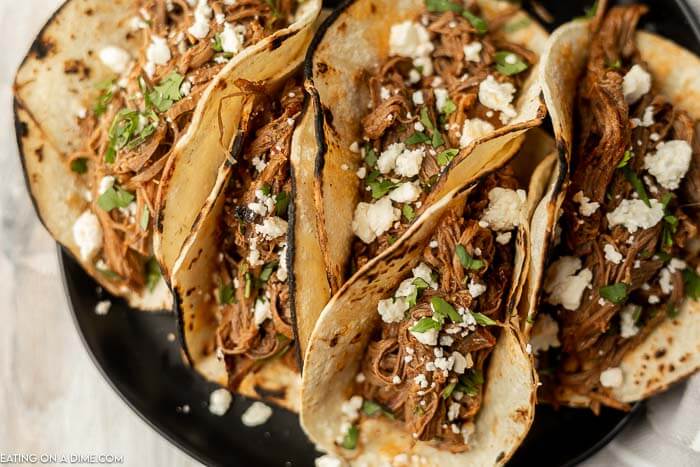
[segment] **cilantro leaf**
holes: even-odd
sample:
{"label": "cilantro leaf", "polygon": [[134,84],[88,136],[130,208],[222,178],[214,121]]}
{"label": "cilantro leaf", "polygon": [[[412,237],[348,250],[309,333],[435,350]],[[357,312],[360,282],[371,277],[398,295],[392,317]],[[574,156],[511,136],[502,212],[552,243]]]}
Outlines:
{"label": "cilantro leaf", "polygon": [[449,303],[440,297],[433,297],[431,300],[431,307],[433,311],[433,319],[439,322],[443,322],[446,317],[450,318],[452,322],[457,323],[462,322],[462,318],[453,306]]}
{"label": "cilantro leaf", "polygon": [[468,270],[478,270],[482,268],[485,264],[483,260],[479,260],[472,257],[467,253],[465,247],[459,243],[456,248],[456,254],[460,261],[463,267]]}
{"label": "cilantro leaf", "polygon": [[114,185],[104,192],[98,199],[98,204],[101,209],[108,212],[116,208],[127,208],[134,199],[135,198],[133,194],[124,190],[119,187],[115,188]]}
{"label": "cilantro leaf", "polygon": [[488,31],[488,25],[486,21],[482,18],[474,14],[467,10],[463,10],[462,14],[470,23],[477,33],[482,34],[486,34]]}
{"label": "cilantro leaf", "polygon": [[457,385],[457,382],[452,382],[445,387],[442,393],[442,398],[445,399],[449,398],[452,393]]}
{"label": "cilantro leaf", "polygon": [[151,292],[153,292],[161,277],[161,273],[160,268],[157,261],[155,257],[151,257],[146,263],[145,268],[146,288]]}
{"label": "cilantro leaf", "polygon": [[393,189],[397,187],[397,184],[388,179],[381,181],[375,181],[368,183],[371,188],[373,198],[377,199],[381,198]]}
{"label": "cilantro leaf", "polygon": [[636,173],[631,170],[628,166],[624,166],[622,169],[625,177],[628,181],[633,187],[638,194],[641,200],[649,207],[651,207],[651,204],[648,195],[642,182],[639,178]]}
{"label": "cilantro leaf", "polygon": [[221,305],[226,305],[230,304],[235,303],[235,291],[234,287],[232,283],[226,284],[220,284],[218,291],[218,303]]}
{"label": "cilantro leaf", "polygon": [[439,331],[441,328],[441,324],[433,319],[432,318],[424,317],[419,320],[414,326],[410,328],[411,332],[423,333],[433,329]]}
{"label": "cilantro leaf", "polygon": [[174,71],[172,71],[148,94],[149,99],[159,112],[165,112],[176,102],[182,99],[180,88],[184,80],[184,76]]}
{"label": "cilantro leaf", "polygon": [[449,0],[425,0],[426,9],[430,12],[444,12],[451,11],[457,13],[461,13],[464,9],[460,4],[456,4]]}
{"label": "cilantro leaf", "polygon": [[601,297],[614,304],[621,304],[627,299],[629,284],[621,283],[617,283],[611,285],[605,286],[599,289]]}
{"label": "cilantro leaf", "polygon": [[149,207],[144,205],[141,216],[139,224],[142,230],[146,231],[148,228],[150,217]]}
{"label": "cilantro leaf", "polygon": [[213,39],[212,44],[212,49],[216,52],[223,52],[223,48],[221,36],[220,34],[216,34]]}
{"label": "cilantro leaf", "polygon": [[98,85],[98,89],[102,89],[103,92],[99,95],[93,107],[93,112],[97,118],[102,115],[106,112],[109,105],[113,97],[113,80],[105,83]]}
{"label": "cilantro leaf", "polygon": [[497,71],[506,76],[514,75],[525,71],[529,66],[523,59],[522,57],[512,52],[506,51],[498,51],[494,57]]}
{"label": "cilantro leaf", "polygon": [[85,158],[76,158],[71,161],[70,166],[71,171],[72,171],[79,174],[83,174],[87,172],[87,159]]}
{"label": "cilantro leaf", "polygon": [[279,262],[275,261],[271,261],[273,262],[266,263],[263,268],[260,274],[259,279],[263,283],[268,281],[271,276],[273,272],[277,267]]}
{"label": "cilantro leaf", "polygon": [[359,431],[357,427],[353,425],[353,426],[349,427],[347,432],[343,438],[342,445],[343,449],[353,450],[356,448],[358,439]]}
{"label": "cilantro leaf", "polygon": [[414,132],[413,134],[406,139],[405,144],[408,145],[413,145],[425,143],[430,141],[431,140],[425,133],[421,132]]}
{"label": "cilantro leaf", "polygon": [[415,218],[415,212],[413,208],[410,204],[404,204],[402,207],[402,213],[406,220],[410,222],[411,221]]}
{"label": "cilantro leaf", "polygon": [[673,215],[665,215],[663,219],[664,221],[662,233],[662,245],[667,247],[671,247],[674,243],[673,236],[676,233],[679,221],[677,217]]}
{"label": "cilantro leaf", "polygon": [[442,113],[446,116],[447,116],[456,111],[457,108],[455,103],[450,99],[448,98],[444,105],[442,109]]}
{"label": "cilantro leaf", "polygon": [[700,276],[692,268],[688,267],[683,270],[683,276],[685,288],[685,294],[689,297],[695,300],[700,299]]}
{"label": "cilantro leaf", "polygon": [[280,191],[275,198],[275,204],[276,216],[281,217],[287,213],[288,208],[290,201],[289,195],[284,191]]}
{"label": "cilantro leaf", "polygon": [[630,150],[626,150],[624,153],[622,161],[617,165],[617,168],[622,168],[626,166],[627,166],[628,162],[634,157],[634,153]]}
{"label": "cilantro leaf", "polygon": [[497,321],[496,321],[485,315],[481,313],[477,312],[471,312],[472,315],[477,323],[478,324],[482,326],[489,326],[498,325]]}
{"label": "cilantro leaf", "polygon": [[443,151],[439,153],[437,157],[437,161],[440,166],[445,166],[449,164],[459,152],[459,150],[455,148],[451,148],[453,149],[448,149]]}
{"label": "cilantro leaf", "polygon": [[374,150],[371,145],[367,145],[365,149],[365,159],[364,157],[365,162],[369,167],[373,167],[376,165],[378,158],[375,151]]}

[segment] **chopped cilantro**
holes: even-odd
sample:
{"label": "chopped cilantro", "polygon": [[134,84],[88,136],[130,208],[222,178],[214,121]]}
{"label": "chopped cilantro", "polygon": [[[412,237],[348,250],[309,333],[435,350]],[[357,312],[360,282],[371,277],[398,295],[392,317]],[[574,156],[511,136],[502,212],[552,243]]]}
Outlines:
{"label": "chopped cilantro", "polygon": [[268,196],[271,194],[271,186],[268,184],[264,184],[260,187],[260,191],[261,191],[263,195]]}
{"label": "chopped cilantro", "polygon": [[439,331],[441,328],[441,324],[433,319],[432,318],[424,317],[419,320],[414,326],[410,328],[410,331],[419,333],[423,333],[433,329]]}
{"label": "chopped cilantro", "polygon": [[373,416],[378,414],[382,414],[391,419],[395,418],[392,412],[388,410],[381,405],[373,401],[369,400],[364,400],[361,411],[368,416]]}
{"label": "chopped cilantro", "polygon": [[666,313],[669,318],[674,318],[678,316],[680,309],[672,303],[668,303],[666,307]]}
{"label": "chopped cilantro", "polygon": [[601,297],[614,304],[621,304],[627,299],[629,284],[621,283],[617,283],[611,285],[605,286],[599,289]]}
{"label": "chopped cilantro", "polygon": [[670,202],[675,196],[672,192],[667,192],[662,196],[661,201],[662,205],[664,209],[665,210]]}
{"label": "chopped cilantro", "polygon": [[97,118],[102,115],[106,112],[109,105],[113,97],[113,81],[109,81],[107,82],[98,84],[98,89],[102,89],[102,93],[98,97],[93,107],[93,112]]}
{"label": "chopped cilantro", "polygon": [[700,276],[696,272],[696,271],[689,267],[683,270],[683,275],[685,290],[685,294],[689,297],[694,300],[700,299]]}
{"label": "chopped cilantro", "polygon": [[662,233],[662,245],[666,247],[670,247],[674,244],[673,238],[673,234],[675,234],[677,230],[679,220],[676,216],[672,215],[665,215],[663,219],[664,221]]}
{"label": "chopped cilantro", "polygon": [[444,144],[444,141],[440,133],[433,122],[430,118],[427,107],[422,107],[420,114],[420,121],[425,127],[431,131],[432,135],[432,141],[431,143],[433,147],[438,147]]}
{"label": "chopped cilantro", "polygon": [[213,39],[212,44],[212,49],[216,52],[223,52],[223,48],[221,36],[220,34],[216,34]]}
{"label": "chopped cilantro", "polygon": [[377,199],[381,198],[398,185],[388,179],[381,181],[375,181],[368,183],[371,188],[373,198]]}
{"label": "chopped cilantro", "polygon": [[457,13],[462,13],[464,9],[461,5],[454,3],[449,0],[425,0],[426,9],[430,12],[444,12],[451,11]]}
{"label": "chopped cilantro", "polygon": [[428,137],[425,133],[421,132],[414,132],[413,134],[406,139],[405,144],[408,145],[413,145],[425,143],[431,141],[430,137]]}
{"label": "chopped cilantro", "polygon": [[148,95],[151,102],[159,112],[165,112],[176,102],[182,99],[180,88],[184,80],[184,77],[175,71],[173,71],[165,77]]}
{"label": "chopped cilantro", "polygon": [[482,18],[473,14],[467,10],[463,10],[462,14],[470,23],[477,33],[482,34],[486,34],[488,31],[488,25],[486,21]]}
{"label": "chopped cilantro", "polygon": [[267,282],[276,268],[277,268],[278,264],[275,260],[271,262],[267,263],[264,265],[259,277],[259,279],[262,283]]}
{"label": "chopped cilantro", "polygon": [[503,28],[503,32],[511,34],[527,27],[531,24],[531,20],[526,17],[507,23]]}
{"label": "chopped cilantro", "polygon": [[288,208],[290,201],[289,195],[284,191],[280,191],[275,198],[275,205],[276,215],[280,217],[287,213]]}
{"label": "chopped cilantro", "polygon": [[365,149],[365,159],[364,157],[365,162],[369,167],[373,167],[376,165],[378,158],[375,151],[374,150],[371,145],[367,145]]}
{"label": "chopped cilantro", "polygon": [[525,71],[529,65],[524,61],[522,57],[512,52],[506,51],[498,51],[495,55],[496,68],[498,72],[506,76],[514,75]]}
{"label": "chopped cilantro", "polygon": [[480,389],[484,382],[483,376],[480,370],[473,370],[468,373],[469,374],[463,375],[459,378],[459,384],[456,389],[461,392],[465,393],[469,396],[476,396],[480,391]]}
{"label": "chopped cilantro", "polygon": [[343,449],[353,450],[356,448],[358,439],[359,431],[356,426],[351,426],[343,438],[342,445]]}
{"label": "chopped cilantro", "polygon": [[481,313],[477,312],[471,312],[472,315],[477,323],[478,324],[482,326],[489,326],[498,325],[497,321],[496,321],[485,315]]}
{"label": "chopped cilantro", "polygon": [[249,298],[251,294],[253,278],[251,272],[247,271],[244,276],[245,280],[244,297]]}
{"label": "chopped cilantro", "polygon": [[449,164],[459,152],[459,150],[455,148],[451,148],[453,149],[448,149],[441,152],[437,155],[437,161],[440,166],[445,166]]}
{"label": "chopped cilantro", "polygon": [[484,261],[476,259],[470,256],[466,251],[463,245],[458,244],[456,248],[456,254],[460,261],[463,267],[468,270],[477,270],[481,269],[484,265]]}
{"label": "chopped cilantro", "polygon": [[150,217],[149,207],[144,205],[141,216],[139,224],[142,230],[146,231],[148,228]]}
{"label": "chopped cilantro", "polygon": [[218,291],[218,303],[221,305],[226,305],[230,304],[235,303],[235,291],[234,287],[232,283],[226,284],[220,284]]}
{"label": "chopped cilantro", "polygon": [[451,383],[447,385],[444,389],[442,393],[442,398],[445,399],[449,398],[452,393],[457,385],[457,382],[451,382]]}
{"label": "chopped cilantro", "polygon": [[619,70],[623,67],[622,66],[620,59],[617,59],[617,60],[610,62],[609,62],[606,64],[609,69],[615,70]]}
{"label": "chopped cilantro", "polygon": [[442,112],[445,116],[447,116],[456,111],[457,108],[455,103],[450,99],[448,98],[443,107]]}
{"label": "chopped cilantro", "polygon": [[625,177],[628,181],[633,187],[638,194],[641,200],[649,207],[651,207],[651,204],[648,195],[642,182],[639,178],[636,173],[631,170],[628,166],[624,166],[622,169]]}
{"label": "chopped cilantro", "polygon": [[104,192],[98,199],[98,204],[101,209],[108,212],[116,208],[127,208],[134,199],[134,195],[131,193],[126,191],[119,187],[115,188],[114,185]]}
{"label": "chopped cilantro", "polygon": [[85,158],[76,158],[71,161],[70,165],[70,169],[74,172],[79,174],[83,174],[87,172],[87,159]]}
{"label": "chopped cilantro", "polygon": [[446,317],[449,317],[452,322],[457,323],[462,322],[462,318],[453,306],[442,298],[440,297],[433,297],[431,300],[431,307],[433,311],[433,319],[439,323],[443,323]]}
{"label": "chopped cilantro", "polygon": [[410,204],[404,204],[402,207],[402,213],[406,220],[410,222],[411,221],[415,218],[415,212],[413,208]]}
{"label": "chopped cilantro", "polygon": [[627,166],[628,162],[634,157],[634,153],[630,150],[626,150],[624,153],[622,161],[617,165],[617,168],[622,168],[626,166]]}
{"label": "chopped cilantro", "polygon": [[149,136],[155,132],[158,122],[158,118],[153,111],[142,113],[136,110],[126,109],[122,109],[116,115],[109,129],[109,145],[104,157],[106,163],[113,163],[116,159],[116,154],[118,150],[125,148],[132,149],[143,143]]}
{"label": "chopped cilantro", "polygon": [[157,261],[154,257],[150,257],[146,263],[145,268],[146,288],[151,292],[153,292],[161,277],[161,273],[160,268]]}

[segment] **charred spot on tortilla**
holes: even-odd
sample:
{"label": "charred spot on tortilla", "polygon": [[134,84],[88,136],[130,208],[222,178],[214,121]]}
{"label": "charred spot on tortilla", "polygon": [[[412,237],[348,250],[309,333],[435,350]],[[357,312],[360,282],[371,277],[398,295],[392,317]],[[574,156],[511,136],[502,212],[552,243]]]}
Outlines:
{"label": "charred spot on tortilla", "polygon": [[64,72],[67,74],[76,74],[80,75],[80,79],[82,80],[90,78],[91,73],[91,69],[83,60],[79,59],[69,59],[64,62]]}
{"label": "charred spot on tortilla", "polygon": [[43,153],[44,149],[43,145],[42,145],[35,149],[35,155],[38,161],[41,162],[43,161],[43,157],[44,155]]}
{"label": "charred spot on tortilla", "polygon": [[37,59],[42,60],[55,50],[55,41],[48,37],[39,36],[34,42],[30,48],[30,53],[33,53]]}
{"label": "charred spot on tortilla", "polygon": [[654,358],[659,359],[665,356],[667,352],[666,349],[658,349],[654,354]]}
{"label": "charred spot on tortilla", "polygon": [[316,64],[317,72],[322,75],[323,74],[325,74],[328,70],[329,68],[327,64],[323,62],[320,62]]}

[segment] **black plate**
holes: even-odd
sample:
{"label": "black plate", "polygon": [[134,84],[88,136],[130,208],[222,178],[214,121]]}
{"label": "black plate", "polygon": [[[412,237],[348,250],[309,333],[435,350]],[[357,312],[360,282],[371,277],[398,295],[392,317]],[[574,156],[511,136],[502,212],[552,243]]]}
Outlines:
{"label": "black plate", "polygon": [[[205,381],[185,366],[177,343],[169,340],[167,335],[176,333],[174,320],[171,314],[134,312],[120,299],[112,299],[113,304],[107,316],[99,316],[94,311],[97,302],[105,298],[95,283],[63,249],[59,248],[63,279],[77,328],[93,360],[107,380],[129,406],[156,430],[178,447],[206,465],[263,466],[310,466],[318,455],[302,433],[295,415],[279,409],[264,426],[251,429],[243,426],[239,418],[250,402],[238,397],[228,413],[221,418],[210,414],[207,407],[208,395],[217,387]],[[508,465],[514,466],[528,465],[551,466],[574,465],[591,456],[611,440],[640,410],[639,404],[631,414],[606,409],[599,417],[586,410],[538,408],[535,423],[525,442]],[[644,25],[692,50],[700,51],[700,27],[689,6],[682,0],[648,0],[652,11]],[[553,1],[541,1],[556,18],[553,26],[581,14],[590,1]]]}

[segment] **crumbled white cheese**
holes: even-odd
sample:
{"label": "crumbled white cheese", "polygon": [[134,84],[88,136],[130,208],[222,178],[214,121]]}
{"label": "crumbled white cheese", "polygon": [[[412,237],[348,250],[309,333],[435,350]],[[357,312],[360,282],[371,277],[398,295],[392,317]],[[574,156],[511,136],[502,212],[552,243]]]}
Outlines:
{"label": "crumbled white cheese", "polygon": [[[630,119],[631,123],[636,127],[651,127],[654,123],[654,110],[653,106],[647,106],[643,114],[642,119],[634,118]],[[642,146],[641,145],[641,141],[638,141],[638,145]]]}
{"label": "crumbled white cheese", "polygon": [[622,87],[625,99],[628,104],[633,104],[643,96],[649,92],[651,88],[651,75],[636,63],[624,77]]}
{"label": "crumbled white cheese", "polygon": [[531,336],[530,343],[532,351],[535,355],[539,352],[548,350],[550,348],[558,347],[561,345],[558,337],[559,327],[557,321],[552,318],[549,314],[544,313],[540,313],[537,318],[533,326]]}
{"label": "crumbled white cheese", "polygon": [[421,343],[425,345],[433,346],[437,345],[438,337],[438,331],[435,329],[431,329],[424,332],[420,332],[410,331],[413,336]]}
{"label": "crumbled white cheese", "polygon": [[648,207],[642,199],[624,199],[615,210],[607,214],[608,223],[611,228],[617,225],[624,225],[627,230],[631,233],[635,232],[639,229],[647,229],[652,227],[659,223],[664,215],[664,209],[662,204],[656,199],[649,199],[651,207]]}
{"label": "crumbled white cheese", "polygon": [[209,401],[209,409],[210,413],[218,416],[222,416],[229,410],[231,403],[233,399],[232,395],[226,388],[220,388],[215,390],[210,394]]}
{"label": "crumbled white cheese", "polygon": [[279,253],[279,266],[276,272],[276,277],[280,282],[284,282],[287,280],[288,276],[287,262],[288,246],[286,242],[285,242],[282,247]]}
{"label": "crumbled white cheese", "polygon": [[390,199],[398,203],[412,203],[416,201],[420,196],[422,192],[418,181],[414,182],[405,182],[401,184],[396,188],[389,193]]}
{"label": "crumbled white cheese", "polygon": [[568,256],[563,256],[554,262],[549,268],[546,275],[544,286],[544,290],[549,294],[546,299],[547,303],[554,305],[561,305],[568,310],[575,310],[579,308],[583,291],[590,285],[592,278],[592,273],[587,267],[581,270],[582,264],[579,258]]}
{"label": "crumbled white cheese", "polygon": [[95,313],[98,315],[106,315],[109,311],[111,307],[111,303],[112,304],[110,300],[104,300],[98,302],[95,307]]}
{"label": "crumbled white cheese", "polygon": [[103,194],[107,191],[114,186],[115,181],[115,177],[113,176],[109,176],[109,175],[101,178],[99,183],[97,193],[98,191],[98,195],[102,195]]}
{"label": "crumbled white cheese", "polygon": [[151,36],[151,42],[146,51],[146,55],[148,62],[158,65],[165,65],[171,60],[171,54],[166,39],[156,36]]}
{"label": "crumbled white cheese", "polygon": [[605,369],[600,375],[600,381],[603,386],[609,388],[615,388],[621,386],[623,381],[623,377],[622,370],[617,367]]}
{"label": "crumbled white cheese", "polygon": [[356,172],[356,176],[360,179],[364,179],[366,177],[367,173],[366,167],[362,166],[364,167],[360,167]]}
{"label": "crumbled white cheese", "polygon": [[233,25],[229,23],[225,23],[224,28],[220,36],[221,42],[221,46],[224,52],[236,54],[242,50],[245,39],[245,26],[241,25]]}
{"label": "crumbled white cheese", "polygon": [[495,128],[492,124],[484,120],[477,118],[466,119],[463,125],[460,138],[460,145],[463,149],[475,141],[493,132]]}
{"label": "crumbled white cheese", "polygon": [[198,39],[204,39],[209,33],[210,28],[209,25],[209,21],[212,15],[212,10],[207,0],[199,0],[194,12],[194,22],[187,30],[189,34]]}
{"label": "crumbled white cheese", "polygon": [[660,298],[656,295],[650,295],[648,299],[648,303],[651,304],[656,304],[660,303]]}
{"label": "crumbled white cheese", "polygon": [[393,323],[402,321],[404,318],[404,313],[410,308],[405,298],[401,297],[395,298],[397,299],[392,298],[380,300],[378,303],[377,310],[385,323]]}
{"label": "crumbled white cheese", "polygon": [[453,367],[453,371],[458,374],[464,374],[467,368],[469,368],[467,360],[460,352],[454,351],[451,355],[454,361]]}
{"label": "crumbled white cheese", "polygon": [[438,285],[437,281],[432,277],[432,269],[425,263],[421,262],[419,265],[412,269],[412,271],[414,278],[420,278],[424,280],[432,289],[437,289]]}
{"label": "crumbled white cheese", "polygon": [[659,285],[663,294],[666,295],[670,294],[674,288],[672,280],[672,274],[669,268],[663,268],[660,273],[659,280]]}
{"label": "crumbled white cheese", "polygon": [[428,387],[429,385],[426,377],[424,374],[420,374],[416,376],[415,375],[414,381],[419,387],[420,389],[424,389]]}
{"label": "crumbled white cheese", "polygon": [[615,246],[609,243],[606,243],[603,248],[606,260],[614,264],[620,264],[623,258],[622,254],[615,248]]}
{"label": "crumbled white cheese", "polygon": [[463,437],[463,440],[465,445],[469,443],[469,440],[471,436],[475,431],[475,425],[473,422],[469,422],[463,424],[460,431]]}
{"label": "crumbled white cheese", "polygon": [[406,149],[396,158],[394,171],[397,175],[405,177],[415,177],[420,171],[421,166],[425,154],[423,148],[418,148],[413,150]]}
{"label": "crumbled white cheese", "polygon": [[189,95],[191,91],[193,84],[189,79],[185,79],[182,83],[180,87],[180,94],[185,97]]}
{"label": "crumbled white cheese", "polygon": [[401,379],[398,375],[394,375],[392,379],[392,383],[395,385],[401,384]]}
{"label": "crumbled white cheese", "polygon": [[526,194],[524,190],[515,190],[498,187],[494,187],[489,193],[489,206],[484,210],[481,221],[487,223],[490,228],[496,231],[508,231],[519,225],[521,221],[525,207],[526,198]]}
{"label": "crumbled white cheese", "polygon": [[73,239],[79,248],[81,258],[86,261],[90,260],[101,247],[103,239],[103,232],[99,221],[96,215],[89,210],[85,210],[77,219],[72,228]]}
{"label": "crumbled white cheese", "polygon": [[475,41],[465,45],[463,49],[466,61],[477,62],[481,62],[481,58],[480,54],[482,50],[483,46],[480,42]]}
{"label": "crumbled white cheese", "polygon": [[277,216],[264,219],[262,224],[255,225],[255,229],[256,233],[263,235],[267,239],[273,239],[277,238],[286,234],[287,230],[287,221]]}
{"label": "crumbled white cheese", "polygon": [[330,454],[326,454],[322,456],[317,458],[316,458],[314,462],[316,467],[344,467],[344,462],[340,459]]}
{"label": "crumbled white cheese", "polygon": [[669,190],[677,190],[681,181],[688,171],[691,162],[692,150],[691,146],[684,140],[671,140],[658,147],[656,153],[647,154],[644,159],[645,169],[654,176],[660,185]]}
{"label": "crumbled white cheese", "polygon": [[429,56],[434,50],[434,46],[431,41],[429,32],[425,27],[418,23],[411,21],[405,21],[391,26],[389,42],[390,50],[390,55],[395,55],[413,58],[420,58]]}
{"label": "crumbled white cheese", "polygon": [[393,207],[390,197],[386,196],[372,204],[368,203],[360,202],[356,207],[352,224],[353,231],[364,243],[370,243],[392,227],[393,223],[399,220],[401,216],[401,211]]}
{"label": "crumbled white cheese", "polygon": [[620,334],[622,338],[628,338],[632,337],[638,333],[640,329],[636,326],[635,315],[639,307],[629,304],[622,309],[620,313]]}
{"label": "crumbled white cheese", "polygon": [[356,421],[359,417],[359,412],[363,404],[363,399],[360,395],[356,395],[341,404],[341,411],[347,420],[351,422]]}
{"label": "crumbled white cheese", "polygon": [[247,259],[248,262],[252,267],[264,264],[263,263],[259,250],[257,248],[257,237],[252,237],[249,241],[249,253]]}
{"label": "crumbled white cheese", "polygon": [[448,410],[447,416],[449,421],[455,420],[459,415],[460,409],[460,404],[456,402],[452,402],[449,407]]}
{"label": "crumbled white cheese", "polygon": [[99,58],[102,62],[106,66],[116,73],[123,74],[127,69],[131,61],[131,57],[129,53],[123,49],[115,46],[108,46],[100,50],[99,54]]}
{"label": "crumbled white cheese", "polygon": [[443,88],[435,88],[434,92],[436,100],[436,107],[439,113],[443,113],[449,98],[449,94],[447,90]]}
{"label": "crumbled white cheese", "polygon": [[584,195],[583,191],[579,191],[573,196],[573,201],[579,204],[579,213],[584,216],[588,217],[595,213],[600,206],[600,203],[596,202],[590,202],[590,199]]}
{"label": "crumbled white cheese", "polygon": [[496,237],[496,242],[502,245],[507,245],[510,241],[512,237],[512,233],[510,232],[500,232]]}
{"label": "crumbled white cheese", "polygon": [[272,319],[272,315],[271,310],[270,301],[263,298],[258,298],[255,303],[254,310],[254,322],[255,326],[259,328],[267,319]]}
{"label": "crumbled white cheese", "polygon": [[423,105],[424,103],[424,97],[422,91],[418,90],[413,93],[412,98],[413,102],[416,106]]}
{"label": "crumbled white cheese", "polygon": [[390,91],[386,88],[382,86],[380,89],[380,98],[381,100],[385,100],[389,99],[391,95]]}
{"label": "crumbled white cheese", "polygon": [[486,285],[475,282],[474,279],[471,279],[467,287],[469,292],[472,297],[472,298],[476,298],[483,294],[486,290],[487,289]]}
{"label": "crumbled white cheese", "polygon": [[401,154],[405,149],[405,145],[402,143],[393,143],[385,150],[381,153],[377,161],[377,167],[381,174],[386,174],[395,169],[396,164],[396,160]]}
{"label": "crumbled white cheese", "polygon": [[258,401],[256,401],[245,411],[241,418],[243,424],[248,427],[253,427],[261,425],[267,422],[267,420],[271,417],[273,412],[271,408],[263,403]]}
{"label": "crumbled white cheese", "polygon": [[478,96],[480,101],[484,106],[502,113],[501,120],[505,122],[518,115],[511,103],[516,90],[510,82],[500,83],[490,74],[485,80],[480,83]]}

